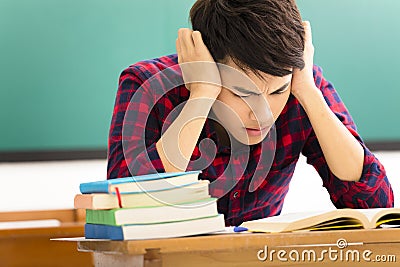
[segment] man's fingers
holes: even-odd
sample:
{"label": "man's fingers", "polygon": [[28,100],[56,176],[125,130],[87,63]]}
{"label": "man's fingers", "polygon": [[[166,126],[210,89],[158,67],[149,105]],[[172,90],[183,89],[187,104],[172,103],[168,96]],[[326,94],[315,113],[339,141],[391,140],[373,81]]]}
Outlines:
{"label": "man's fingers", "polygon": [[198,31],[193,31],[192,36],[195,47],[196,47],[200,48],[204,46],[204,44],[201,33]]}
{"label": "man's fingers", "polygon": [[182,51],[194,49],[194,45],[192,37],[192,30],[191,30],[187,28],[180,28],[178,32],[178,37]]}
{"label": "man's fingers", "polygon": [[311,26],[309,21],[303,21],[303,24],[302,22],[305,32],[305,38],[306,40],[311,42],[312,40]]}
{"label": "man's fingers", "polygon": [[177,51],[180,58],[180,62],[206,61],[212,62],[214,61],[208,49],[204,43],[202,37],[201,33],[198,31],[193,31],[190,29],[183,28],[178,31]]}
{"label": "man's fingers", "polygon": [[179,38],[177,38],[176,41],[176,49],[178,57],[178,63],[181,63],[183,61],[182,54],[182,50],[181,50]]}

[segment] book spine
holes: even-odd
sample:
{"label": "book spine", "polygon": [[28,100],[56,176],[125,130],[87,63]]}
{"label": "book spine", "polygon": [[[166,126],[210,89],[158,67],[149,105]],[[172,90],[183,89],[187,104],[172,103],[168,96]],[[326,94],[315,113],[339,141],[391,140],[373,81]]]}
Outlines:
{"label": "book spine", "polygon": [[115,211],[117,210],[95,210],[87,209],[86,212],[86,223],[98,224],[113,225],[118,225],[116,224],[115,215]]}
{"label": "book spine", "polygon": [[80,185],[80,191],[82,194],[97,193],[109,193],[109,185],[108,181],[99,181],[101,182],[82,183]]}
{"label": "book spine", "polygon": [[85,238],[88,239],[104,239],[119,240],[123,240],[124,238],[123,231],[122,227],[118,226],[114,226],[97,224],[90,224],[86,223],[85,226]]}

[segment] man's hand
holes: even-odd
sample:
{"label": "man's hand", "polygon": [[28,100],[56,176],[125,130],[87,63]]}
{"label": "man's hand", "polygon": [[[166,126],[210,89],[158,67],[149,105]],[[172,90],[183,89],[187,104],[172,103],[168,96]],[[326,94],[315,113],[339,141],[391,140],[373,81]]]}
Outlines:
{"label": "man's hand", "polygon": [[185,171],[189,164],[190,160],[210,111],[218,96],[221,91],[221,80],[219,71],[216,64],[202,39],[200,32],[187,29],[180,29],[178,33],[178,37],[176,41],[176,47],[178,55],[178,62],[182,72],[184,82],[190,92],[190,96],[183,107],[180,113],[173,122],[162,135],[156,144],[156,148],[162,162],[165,172],[174,172]]}
{"label": "man's hand", "polygon": [[303,94],[307,94],[309,90],[314,90],[318,88],[316,88],[313,76],[313,69],[314,47],[312,41],[311,27],[309,21],[304,21],[303,24],[305,31],[305,38],[304,53],[303,58],[305,63],[305,67],[302,70],[298,69],[294,69],[293,74],[291,91],[294,96],[302,103],[303,99]]}
{"label": "man's hand", "polygon": [[312,43],[311,28],[309,22],[304,22],[305,34],[305,44],[304,55],[305,67],[301,70],[295,68],[292,79],[292,93],[298,100],[304,109],[310,121],[330,171],[339,179],[345,181],[357,181],[361,178],[364,161],[364,150],[356,138],[352,135],[348,129],[338,118],[327,104],[321,92],[315,84],[313,76],[313,62],[314,48]]}
{"label": "man's hand", "polygon": [[217,98],[217,97],[221,91],[221,80],[218,67],[208,49],[204,43],[200,32],[191,30],[186,28],[181,28],[178,32],[178,37],[176,41],[176,46],[178,57],[178,62],[181,68],[185,84],[191,95]]}

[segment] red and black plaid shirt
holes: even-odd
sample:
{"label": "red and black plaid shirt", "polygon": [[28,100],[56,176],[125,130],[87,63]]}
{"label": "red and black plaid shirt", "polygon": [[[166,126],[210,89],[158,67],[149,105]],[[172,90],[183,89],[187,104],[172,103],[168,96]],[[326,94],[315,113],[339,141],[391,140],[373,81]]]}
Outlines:
{"label": "red and black plaid shirt", "polygon": [[[214,181],[218,178],[218,183],[211,183],[210,194],[219,197],[218,204],[219,213],[224,213],[227,225],[238,225],[243,221],[276,215],[280,213],[300,152],[306,157],[308,163],[313,165],[323,180],[323,185],[328,191],[332,201],[337,208],[346,208],[393,207],[393,193],[384,168],[374,155],[366,148],[349,113],[331,83],[324,79],[321,68],[314,66],[314,77],[317,87],[321,90],[326,101],[331,109],[352,134],[364,147],[364,164],[361,179],[357,182],[340,181],[329,169],[315,134],[304,110],[292,94],[275,124],[276,130],[276,149],[269,172],[262,172],[263,166],[259,164],[262,143],[249,146],[250,156],[236,151],[234,155],[230,148],[220,144],[212,123],[207,119],[187,170],[193,170],[209,162],[208,167],[203,168],[200,178]],[[164,127],[168,127],[182,108],[181,104],[189,98],[189,92],[183,84],[176,54],[139,62],[124,70],[121,75],[109,134],[108,161],[108,179],[139,175],[157,171],[165,172],[154,144],[159,140]],[[252,179],[262,179],[262,183],[255,191],[249,190],[249,184]],[[172,85],[180,84],[169,91]],[[205,142],[200,143],[203,139],[212,139]],[[235,178],[236,173],[244,174]]]}

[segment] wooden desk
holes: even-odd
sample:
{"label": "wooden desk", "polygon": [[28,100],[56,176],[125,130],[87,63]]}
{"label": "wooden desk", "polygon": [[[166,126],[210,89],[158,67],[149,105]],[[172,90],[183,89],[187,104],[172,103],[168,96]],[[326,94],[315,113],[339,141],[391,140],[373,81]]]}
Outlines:
{"label": "wooden desk", "polygon": [[[398,266],[400,261],[400,229],[375,229],[371,230],[347,230],[267,234],[235,234],[213,235],[168,239],[131,241],[96,241],[84,240],[78,241],[78,251],[94,252],[95,266],[114,266],[179,267],[216,266],[220,267],[229,266],[297,266],[339,266]],[[340,238],[347,241],[347,247],[338,247],[337,243]],[[265,256],[266,245],[269,257],[264,262],[258,259],[257,252],[261,258]],[[375,261],[377,255],[383,260],[387,262],[379,262]],[[296,250],[299,254],[299,261],[296,262]],[[286,262],[278,259],[278,252],[281,259],[287,258]],[[316,253],[315,262],[312,250]],[[357,251],[360,258],[357,261]],[[275,250],[271,258],[270,253]],[[340,245],[345,243],[339,241]],[[334,260],[336,254],[338,259]],[[370,258],[370,262],[365,261]]]}
{"label": "wooden desk", "polygon": [[0,267],[30,267],[34,266],[47,267],[66,267],[74,266],[85,267],[93,266],[93,261],[91,253],[80,253],[76,251],[76,244],[69,242],[59,242],[51,241],[50,238],[63,237],[71,237],[82,236],[84,233],[84,212],[70,209],[72,210],[23,211],[15,212],[0,212],[0,222],[32,220],[57,219],[62,224],[59,226],[39,228],[7,229],[0,229]]}

